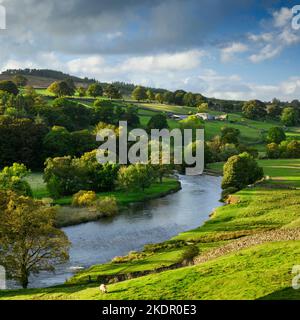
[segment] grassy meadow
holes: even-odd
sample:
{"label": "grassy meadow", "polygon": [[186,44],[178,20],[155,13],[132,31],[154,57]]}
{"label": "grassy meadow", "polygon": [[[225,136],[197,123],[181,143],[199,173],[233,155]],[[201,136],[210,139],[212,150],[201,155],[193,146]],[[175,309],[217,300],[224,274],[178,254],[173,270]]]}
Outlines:
{"label": "grassy meadow", "polygon": [[[0,299],[183,299],[300,299],[300,292],[291,288],[293,266],[300,263],[300,240],[299,236],[300,222],[300,190],[291,190],[279,187],[273,188],[258,186],[253,188],[247,188],[234,195],[231,200],[231,204],[217,208],[208,221],[198,228],[182,233],[166,242],[156,245],[145,247],[144,251],[137,253],[130,253],[127,257],[101,265],[97,265],[78,273],[64,285],[43,289],[35,289],[0,292]],[[197,246],[200,252],[198,257],[204,260],[191,266],[155,273],[155,269],[174,265],[180,261],[182,254],[187,247],[192,244]],[[98,287],[98,277],[127,274],[149,271],[154,273],[129,280],[108,284],[109,294],[100,294]],[[294,240],[287,241],[281,234],[287,231],[296,235]],[[290,174],[290,170],[287,165],[280,170],[281,175],[286,177],[286,182]],[[269,232],[273,232],[274,239],[269,239],[259,242],[260,238]],[[210,253],[219,249],[224,254],[215,257]],[[222,249],[233,244],[232,249],[228,252]],[[240,241],[244,241],[243,246],[237,245]],[[252,242],[246,243],[250,237]],[[299,164],[296,160],[295,167]]]}
{"label": "grassy meadow", "polygon": [[[265,176],[268,176],[272,179],[267,183],[276,184],[280,184],[289,185],[295,187],[300,187],[300,159],[278,159],[274,160],[258,160],[258,164],[263,167]],[[221,174],[222,174],[223,167],[224,163],[220,162],[221,163],[216,163],[208,164],[208,169],[213,170]]]}

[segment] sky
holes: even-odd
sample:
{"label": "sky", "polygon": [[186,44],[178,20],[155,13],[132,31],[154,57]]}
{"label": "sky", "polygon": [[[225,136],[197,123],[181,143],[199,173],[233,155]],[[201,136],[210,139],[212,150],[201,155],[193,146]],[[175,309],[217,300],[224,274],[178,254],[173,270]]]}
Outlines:
{"label": "sky", "polygon": [[246,100],[255,99],[270,100],[275,97],[285,101],[300,98],[300,29],[292,28],[292,20],[297,21],[297,14],[291,11],[300,1],[258,0],[96,0],[0,0],[0,27],[4,10],[6,14],[6,30],[0,30],[0,72],[9,68],[45,68],[58,70],[78,76],[94,78],[102,82],[121,81],[173,90],[182,89],[203,94],[209,97]]}

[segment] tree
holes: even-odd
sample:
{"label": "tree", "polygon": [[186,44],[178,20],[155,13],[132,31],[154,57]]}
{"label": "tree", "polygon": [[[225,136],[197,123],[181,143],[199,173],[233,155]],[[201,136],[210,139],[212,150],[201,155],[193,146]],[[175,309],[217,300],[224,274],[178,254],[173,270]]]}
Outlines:
{"label": "tree", "polygon": [[293,126],[297,125],[299,115],[297,110],[295,108],[291,107],[287,107],[283,109],[281,117],[281,122],[286,126]]}
{"label": "tree", "polygon": [[94,102],[95,110],[95,115],[97,122],[101,121],[107,123],[114,123],[115,121],[115,108],[112,102],[110,101],[101,100],[97,100]]}
{"label": "tree", "polygon": [[139,126],[140,126],[140,119],[138,115],[138,109],[132,106],[129,106],[123,114],[121,115],[120,120],[127,121],[128,126],[135,128]]}
{"label": "tree", "polygon": [[9,276],[19,282],[23,288],[27,288],[30,275],[39,273],[41,271],[53,271],[56,264],[68,261],[68,251],[70,244],[66,236],[63,231],[54,227],[56,212],[54,208],[45,206],[41,201],[36,201],[29,197],[19,196],[14,193],[0,190],[0,196],[1,200],[0,207],[0,264],[5,267]]}
{"label": "tree", "polygon": [[68,130],[67,131],[64,127],[58,126],[54,126],[50,131],[45,137],[43,140],[43,149],[45,154],[45,158],[50,157],[58,157],[70,155],[73,155],[73,151],[72,144],[71,135]]}
{"label": "tree", "polygon": [[36,112],[47,119],[49,126],[59,125],[65,127],[67,130],[72,131],[84,129],[88,127],[91,123],[93,119],[94,109],[88,108],[82,104],[75,102],[65,98],[58,98],[53,101],[52,106],[44,106],[40,108],[36,108]]}
{"label": "tree", "polygon": [[183,101],[184,105],[192,107],[194,107],[196,102],[194,94],[190,92],[187,93],[186,92],[183,98]]}
{"label": "tree", "polygon": [[222,189],[233,188],[240,190],[248,185],[253,183],[262,178],[263,178],[263,168],[259,167],[256,161],[246,152],[241,154],[230,157],[226,163],[225,163],[223,172],[224,172],[222,183]]}
{"label": "tree", "polygon": [[147,129],[149,130],[153,129],[157,129],[162,130],[160,129],[165,129],[169,128],[166,116],[165,114],[154,114],[150,119],[147,125]]}
{"label": "tree", "polygon": [[77,157],[82,155],[86,152],[88,152],[97,148],[97,143],[95,135],[91,133],[88,129],[83,129],[85,130],[75,131],[71,133],[71,144],[72,152],[71,154]]}
{"label": "tree", "polygon": [[118,175],[118,183],[120,187],[126,190],[131,189],[141,189],[143,192],[146,188],[150,187],[155,177],[154,172],[152,166],[146,164],[136,163],[138,164],[134,164],[127,166],[129,167],[122,167]]}
{"label": "tree", "polygon": [[264,103],[258,100],[250,100],[252,101],[245,102],[242,109],[243,113],[243,116],[250,119],[263,119],[266,117],[267,113],[266,108]]}
{"label": "tree", "polygon": [[174,103],[178,105],[182,105],[184,104],[183,101],[184,95],[187,93],[183,90],[178,90],[174,92]]}
{"label": "tree", "polygon": [[202,103],[197,107],[197,111],[200,113],[204,113],[208,112],[209,109],[208,104],[209,103]]}
{"label": "tree", "polygon": [[180,125],[181,129],[199,129],[204,127],[204,122],[195,115],[191,115],[187,117],[187,118],[180,121]]}
{"label": "tree", "polygon": [[87,91],[88,95],[94,97],[98,97],[103,95],[103,89],[101,85],[99,84],[101,83],[94,83],[89,86]]}
{"label": "tree", "polygon": [[155,96],[155,100],[162,104],[164,102],[163,97],[164,96],[160,93],[157,93]]}
{"label": "tree", "polygon": [[69,77],[64,80],[64,81],[68,86],[70,88],[75,92],[76,90],[76,86],[73,79]]}
{"label": "tree", "polygon": [[148,89],[146,93],[147,95],[147,97],[149,101],[153,101],[155,99],[155,95],[152,90]]}
{"label": "tree", "polygon": [[271,159],[276,159],[280,158],[280,149],[278,145],[279,144],[277,144],[273,142],[267,145],[267,157]]}
{"label": "tree", "polygon": [[280,127],[273,127],[269,129],[267,136],[267,138],[266,138],[269,143],[274,143],[279,144],[283,141],[286,140],[286,135],[284,130]]}
{"label": "tree", "polygon": [[17,95],[19,92],[17,85],[12,81],[6,80],[2,80],[4,81],[0,81],[0,90],[3,91],[7,92],[14,95]]}
{"label": "tree", "polygon": [[28,80],[25,76],[18,74],[20,75],[15,75],[13,78],[14,83],[18,86],[23,87],[25,87],[27,85],[28,81]]}
{"label": "tree", "polygon": [[48,131],[47,127],[43,124],[37,124],[29,119],[14,119],[10,117],[0,116],[0,160],[1,166],[11,166],[14,162],[21,163],[32,169],[40,169],[44,161],[42,151],[41,153],[44,137]]}
{"label": "tree", "polygon": [[144,87],[139,86],[135,88],[132,93],[132,97],[133,99],[138,101],[142,100],[146,100],[147,99],[147,95],[146,91]]}
{"label": "tree", "polygon": [[286,147],[286,152],[288,157],[291,158],[300,158],[300,142],[297,140],[293,140],[289,142],[288,143]]}
{"label": "tree", "polygon": [[108,98],[113,99],[121,99],[122,97],[121,93],[120,92],[114,85],[110,84],[105,87],[104,93]]}
{"label": "tree", "polygon": [[71,88],[66,81],[57,81],[55,82],[54,82],[48,87],[48,91],[52,93],[56,96],[60,97],[67,96],[73,96],[75,92],[74,88]]}
{"label": "tree", "polygon": [[79,158],[73,158],[70,156],[51,158],[46,159],[44,174],[44,180],[51,195],[56,198],[66,195],[71,195],[81,190],[89,190],[97,192],[108,191],[114,190],[119,168],[118,165],[109,163],[101,164],[96,159],[97,150],[90,151],[92,152],[87,152]]}
{"label": "tree", "polygon": [[281,113],[281,109],[279,105],[277,104],[272,104],[267,106],[267,113],[268,117],[270,117],[272,119],[278,119],[280,117]]}
{"label": "tree", "polygon": [[164,91],[163,98],[164,102],[170,104],[174,103],[174,94],[172,92],[168,91],[166,91],[165,93]]}
{"label": "tree", "polygon": [[77,90],[79,97],[85,97],[87,92],[87,90],[83,87],[82,86],[77,89]]}
{"label": "tree", "polygon": [[21,195],[30,196],[32,196],[32,192],[31,188],[29,184],[24,178],[28,175],[30,171],[27,170],[26,166],[22,164],[15,163],[10,167],[4,167],[2,171],[0,171],[0,189],[3,190],[10,190],[15,192]]}
{"label": "tree", "polygon": [[237,145],[239,142],[240,130],[235,128],[228,127],[225,127],[221,128],[221,140],[222,144],[233,144]]}

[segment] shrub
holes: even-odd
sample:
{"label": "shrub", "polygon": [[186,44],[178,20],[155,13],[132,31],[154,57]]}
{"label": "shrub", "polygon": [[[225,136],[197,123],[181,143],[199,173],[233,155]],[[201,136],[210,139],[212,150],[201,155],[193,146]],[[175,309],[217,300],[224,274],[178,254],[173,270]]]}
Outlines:
{"label": "shrub", "polygon": [[191,262],[195,256],[199,255],[199,249],[198,247],[194,245],[189,245],[184,251],[181,256],[181,261],[184,262]]}
{"label": "shrub", "polygon": [[95,192],[93,191],[88,191],[82,190],[73,195],[72,206],[78,207],[89,206],[90,206],[96,201],[97,197]]}
{"label": "shrub", "polygon": [[257,181],[263,177],[263,169],[260,167],[258,165],[251,155],[245,152],[239,155],[234,156],[228,159],[224,166],[224,174],[222,182],[222,189],[226,189],[230,187],[237,188],[239,190]]}
{"label": "shrub", "polygon": [[267,141],[270,143],[274,143],[278,144],[285,140],[286,140],[286,135],[284,130],[280,127],[274,127],[269,129],[267,137]]}
{"label": "shrub", "polygon": [[112,259],[112,262],[115,263],[124,263],[129,262],[143,258],[144,258],[148,255],[146,253],[142,252],[130,251],[128,255],[126,256],[117,256]]}
{"label": "shrub", "polygon": [[107,217],[116,215],[118,212],[118,207],[116,199],[114,196],[108,196],[98,199],[95,203],[97,211],[101,213],[103,216]]}

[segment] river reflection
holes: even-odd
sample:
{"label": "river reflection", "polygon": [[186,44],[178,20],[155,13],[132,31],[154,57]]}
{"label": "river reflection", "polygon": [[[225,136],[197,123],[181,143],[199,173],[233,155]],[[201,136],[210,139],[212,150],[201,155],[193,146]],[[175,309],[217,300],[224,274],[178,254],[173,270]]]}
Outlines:
{"label": "river reflection", "polygon": [[63,283],[68,277],[72,276],[71,267],[87,267],[92,265],[106,262],[118,255],[126,255],[129,251],[142,249],[145,244],[161,242],[179,233],[196,227],[202,224],[207,219],[214,208],[221,205],[219,201],[221,191],[220,186],[221,178],[210,176],[179,176],[182,186],[182,190],[174,194],[161,198],[138,204],[132,206],[125,212],[115,217],[64,228],[64,230],[72,243],[72,247],[70,251],[70,260],[67,264],[58,267],[55,274],[44,272],[30,278],[30,287],[43,287]]}

